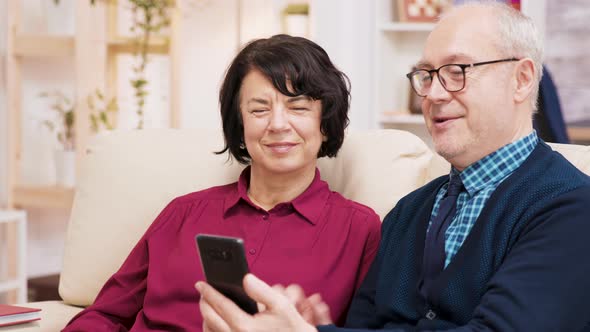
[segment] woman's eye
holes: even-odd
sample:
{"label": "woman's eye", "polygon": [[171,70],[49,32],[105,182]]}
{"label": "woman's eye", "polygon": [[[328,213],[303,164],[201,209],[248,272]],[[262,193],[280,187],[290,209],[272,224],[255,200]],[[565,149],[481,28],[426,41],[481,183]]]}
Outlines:
{"label": "woman's eye", "polygon": [[307,111],[308,109],[309,108],[301,107],[295,107],[291,108],[292,110],[300,112]]}
{"label": "woman's eye", "polygon": [[267,112],[267,110],[261,109],[254,109],[256,110],[251,110],[250,113],[257,115],[265,114],[263,113]]}

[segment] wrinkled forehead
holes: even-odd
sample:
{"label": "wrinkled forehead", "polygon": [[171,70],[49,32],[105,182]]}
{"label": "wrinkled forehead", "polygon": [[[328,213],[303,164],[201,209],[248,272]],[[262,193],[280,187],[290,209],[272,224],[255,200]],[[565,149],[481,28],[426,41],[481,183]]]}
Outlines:
{"label": "wrinkled forehead", "polygon": [[444,18],[435,28],[430,34],[425,44],[422,57],[419,63],[423,65],[435,67],[450,63],[468,63],[491,60],[499,57],[501,53],[497,46],[498,31],[497,24],[491,15],[487,14],[480,17],[476,15],[466,15],[466,13],[460,13],[458,14]]}

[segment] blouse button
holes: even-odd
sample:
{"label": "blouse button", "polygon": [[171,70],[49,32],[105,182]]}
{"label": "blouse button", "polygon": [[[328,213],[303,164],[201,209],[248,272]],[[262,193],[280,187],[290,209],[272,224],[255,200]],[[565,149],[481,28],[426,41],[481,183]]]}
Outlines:
{"label": "blouse button", "polygon": [[264,220],[267,220],[268,218],[268,214],[267,216],[266,214],[262,216],[263,221]]}
{"label": "blouse button", "polygon": [[250,249],[249,252],[252,256],[253,255],[256,253],[256,250],[254,249]]}

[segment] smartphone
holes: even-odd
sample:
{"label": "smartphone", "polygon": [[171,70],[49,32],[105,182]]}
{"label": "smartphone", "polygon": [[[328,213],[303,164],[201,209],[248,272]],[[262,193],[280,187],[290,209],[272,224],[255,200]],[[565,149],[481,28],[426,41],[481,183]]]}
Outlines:
{"label": "smartphone", "polygon": [[242,238],[235,238],[204,234],[197,234],[196,241],[201,263],[207,282],[220,292],[237,304],[241,309],[250,314],[254,314],[258,312],[257,306],[256,302],[249,297],[243,288],[243,278],[249,271]]}

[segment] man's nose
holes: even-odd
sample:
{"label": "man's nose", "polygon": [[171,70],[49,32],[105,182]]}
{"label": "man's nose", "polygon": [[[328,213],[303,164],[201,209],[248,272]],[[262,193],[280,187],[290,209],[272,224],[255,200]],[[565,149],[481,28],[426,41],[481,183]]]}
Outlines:
{"label": "man's nose", "polygon": [[445,88],[441,82],[440,77],[438,73],[434,73],[433,76],[431,86],[429,91],[425,98],[427,98],[433,102],[440,102],[446,100],[450,97],[450,94]]}

